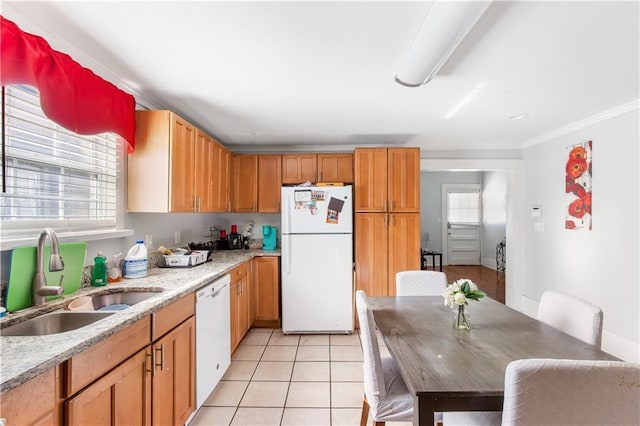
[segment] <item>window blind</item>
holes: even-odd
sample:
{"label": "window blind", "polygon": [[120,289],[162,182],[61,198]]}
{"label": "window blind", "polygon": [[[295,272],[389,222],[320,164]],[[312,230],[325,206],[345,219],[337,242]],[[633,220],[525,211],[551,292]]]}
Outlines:
{"label": "window blind", "polygon": [[448,221],[451,223],[462,223],[477,224],[481,222],[481,214],[480,191],[474,190],[469,191],[448,191]]}
{"label": "window blind", "polygon": [[5,86],[3,93],[3,156],[2,180],[4,189],[0,206],[3,234],[12,230],[19,235],[23,231],[38,229],[43,225],[52,226],[57,230],[76,231],[116,227],[118,171],[121,139],[113,134],[94,135],[90,136],[77,134],[60,126],[47,118],[42,111],[37,90],[29,86]]}

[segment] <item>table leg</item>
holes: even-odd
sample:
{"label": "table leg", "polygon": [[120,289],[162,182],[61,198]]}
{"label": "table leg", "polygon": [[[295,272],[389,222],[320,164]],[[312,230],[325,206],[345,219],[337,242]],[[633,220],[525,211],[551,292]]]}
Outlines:
{"label": "table leg", "polygon": [[421,395],[414,398],[414,407],[418,408],[414,412],[414,419],[413,423],[417,426],[434,426],[434,420],[435,397],[430,397],[426,395]]}
{"label": "table leg", "polygon": [[442,258],[442,254],[438,254],[439,264],[439,269],[441,273],[443,271]]}

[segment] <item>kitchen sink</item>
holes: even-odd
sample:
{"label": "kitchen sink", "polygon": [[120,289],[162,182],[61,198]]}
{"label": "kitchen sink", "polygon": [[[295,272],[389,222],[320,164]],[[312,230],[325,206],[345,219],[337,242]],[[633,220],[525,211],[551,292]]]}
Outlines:
{"label": "kitchen sink", "polygon": [[115,312],[104,312],[86,311],[82,312],[66,311],[56,311],[51,313],[42,315],[3,329],[0,332],[4,336],[36,336],[53,334],[65,332],[77,329],[83,327],[106,317]]}
{"label": "kitchen sink", "polygon": [[120,310],[143,301],[158,294],[161,290],[159,291],[136,291],[120,292],[93,296],[92,300],[94,309],[97,310]]}

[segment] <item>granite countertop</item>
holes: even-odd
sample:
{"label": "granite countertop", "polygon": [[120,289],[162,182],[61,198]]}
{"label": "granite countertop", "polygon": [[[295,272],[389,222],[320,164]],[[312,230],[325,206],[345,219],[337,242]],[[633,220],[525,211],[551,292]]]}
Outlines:
{"label": "granite countertop", "polygon": [[245,250],[217,251],[211,256],[212,261],[190,268],[151,268],[145,278],[131,279],[124,279],[117,283],[101,287],[82,288],[78,292],[47,303],[37,308],[28,308],[18,312],[9,314],[0,321],[2,327],[45,313],[65,308],[71,300],[79,296],[120,291],[159,291],[156,295],[84,327],[74,330],[57,334],[38,336],[2,336],[0,331],[0,391],[5,392],[18,386],[121,330],[178,299],[201,288],[245,261],[257,256],[280,256],[280,249],[276,250]]}

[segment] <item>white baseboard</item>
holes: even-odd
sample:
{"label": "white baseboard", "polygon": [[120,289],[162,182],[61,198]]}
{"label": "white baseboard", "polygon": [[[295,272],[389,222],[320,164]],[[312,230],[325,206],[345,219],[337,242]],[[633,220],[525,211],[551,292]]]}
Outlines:
{"label": "white baseboard", "polygon": [[481,265],[494,270],[497,270],[497,266],[496,259],[494,258],[487,258],[483,257],[481,260]]}
{"label": "white baseboard", "polygon": [[602,349],[607,352],[627,362],[640,363],[640,343],[618,335],[603,329],[602,344]]}

